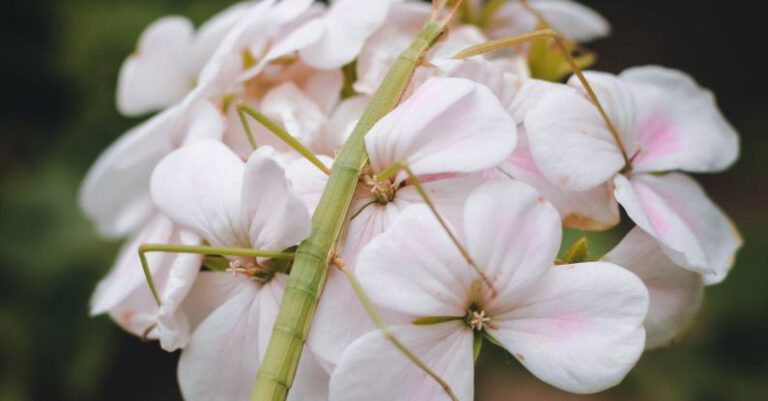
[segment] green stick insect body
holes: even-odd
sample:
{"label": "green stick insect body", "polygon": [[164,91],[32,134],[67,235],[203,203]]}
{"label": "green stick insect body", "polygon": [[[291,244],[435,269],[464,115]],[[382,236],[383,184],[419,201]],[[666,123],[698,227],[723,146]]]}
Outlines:
{"label": "green stick insect body", "polygon": [[294,379],[299,360],[326,277],[330,260],[335,251],[334,246],[340,238],[351,202],[358,183],[360,173],[368,160],[363,137],[378,121],[398,104],[420,60],[444,32],[445,22],[433,20],[426,23],[413,43],[399,56],[370,102],[348,140],[343,147],[332,168],[330,176],[312,220],[312,230],[310,236],[299,245],[266,353],[257,375],[252,399],[260,401],[284,401]]}

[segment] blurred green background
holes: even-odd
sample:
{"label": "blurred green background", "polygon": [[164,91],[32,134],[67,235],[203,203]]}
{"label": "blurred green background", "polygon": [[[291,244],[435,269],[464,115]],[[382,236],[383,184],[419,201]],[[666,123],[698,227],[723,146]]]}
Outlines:
{"label": "blurred green background", "polygon": [[[87,307],[92,288],[110,266],[118,244],[101,241],[76,208],[77,187],[88,166],[106,146],[137,121],[120,117],[114,109],[114,89],[119,66],[148,22],[167,14],[184,14],[198,24],[231,1],[173,0],[5,0],[0,15],[0,106],[0,401],[43,400],[179,400],[175,377],[176,354],[169,354],[126,334],[104,317],[88,318]],[[744,1],[651,2],[584,1],[604,14],[613,23],[614,35],[591,46],[601,57],[596,68],[616,72],[628,66],[655,63],[686,70],[717,93],[722,109],[742,135],[743,153],[739,163],[723,175],[699,177],[712,197],[735,219],[747,242],[730,277],[721,285],[708,289],[704,308],[688,334],[676,347],[647,354],[622,386],[593,397],[570,396],[547,388],[497,354],[484,355],[479,374],[481,399],[501,400],[768,400],[768,220],[768,160],[768,87],[765,83],[762,17],[752,2]],[[493,372],[482,367],[501,364],[507,367]]]}

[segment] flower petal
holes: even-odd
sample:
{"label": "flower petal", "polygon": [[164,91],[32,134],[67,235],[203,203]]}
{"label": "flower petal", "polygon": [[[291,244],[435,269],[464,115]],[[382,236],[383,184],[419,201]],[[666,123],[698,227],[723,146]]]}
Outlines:
{"label": "flower petal", "polygon": [[470,286],[476,274],[466,262],[426,205],[413,205],[404,210],[395,222],[387,231],[373,239],[362,251],[355,267],[358,278],[372,301],[378,305],[414,318],[428,316],[450,316],[463,317],[466,313]]}
{"label": "flower petal", "polygon": [[[530,3],[536,11],[540,12],[553,28],[567,37],[578,42],[584,42],[607,36],[610,30],[609,24],[603,17],[593,10],[579,3],[568,0],[535,0]],[[493,38],[508,36],[529,32],[536,29],[537,24],[536,17],[527,10],[518,2],[509,2],[499,10],[491,22],[490,27]]]}
{"label": "flower petal", "polygon": [[215,246],[242,247],[248,248],[252,246],[249,240],[248,226],[244,224],[241,212],[241,196],[245,166],[239,158],[220,142],[209,140],[205,140],[191,144],[171,153],[158,164],[152,175],[151,184],[152,197],[158,208],[176,223],[196,233]]}
{"label": "flower petal", "polygon": [[702,88],[688,75],[680,71],[654,66],[630,68],[620,75],[621,80],[631,89],[637,101],[638,111],[638,140],[641,150],[633,160],[634,171],[656,172],[679,169],[694,172],[710,172],[723,170],[733,164],[739,154],[739,138],[733,127],[728,123],[719,110],[712,92]]}
{"label": "flower petal", "polygon": [[[330,389],[330,401],[357,400],[405,400],[420,401],[449,400],[448,396],[438,383],[421,370],[409,360],[390,342],[378,331],[373,331],[358,339],[344,352],[340,364],[331,376]],[[443,380],[449,385],[459,400],[473,400],[474,386],[474,363],[472,355],[472,332],[461,322],[450,322],[427,326],[393,326],[391,332]]]}
{"label": "flower petal", "polygon": [[527,113],[524,120],[531,153],[541,173],[552,183],[564,189],[575,191],[585,191],[596,187],[606,182],[624,166],[624,160],[611,134],[594,105],[581,95],[568,90],[559,90],[545,94],[536,106]]}
{"label": "flower petal", "polygon": [[617,264],[633,272],[641,279],[648,289],[650,298],[649,310],[645,320],[646,335],[646,350],[671,344],[690,323],[702,305],[704,284],[701,275],[684,269],[674,264],[661,250],[655,239],[635,226],[615,248],[602,258],[605,261]]}
{"label": "flower petal", "polygon": [[492,318],[489,332],[532,373],[547,383],[564,390],[580,394],[598,392],[618,384],[635,364],[644,350],[645,332],[642,324],[648,308],[648,293],[643,284],[635,275],[618,266],[601,262],[555,266],[548,270],[522,303],[497,307],[488,311]]}
{"label": "flower petal", "polygon": [[531,187],[519,181],[500,180],[488,182],[472,193],[466,203],[464,215],[464,227],[468,251],[493,284],[498,292],[496,299],[518,299],[523,296],[529,286],[540,278],[553,263],[559,249],[562,233],[559,215],[552,205],[548,203]]}
{"label": "flower petal", "polygon": [[602,185],[586,191],[569,191],[561,189],[547,180],[539,171],[530,153],[525,135],[521,135],[520,140],[512,156],[499,166],[497,172],[491,171],[484,174],[494,177],[508,177],[518,179],[536,188],[546,200],[553,204],[562,217],[562,222],[565,227],[590,231],[600,231],[608,229],[618,224],[620,219],[618,205],[614,199],[611,184]]}
{"label": "flower petal", "polygon": [[313,44],[304,48],[300,52],[301,57],[307,64],[320,69],[332,69],[341,67],[356,58],[367,38],[380,27],[387,15],[389,6],[389,0],[375,0],[363,2],[356,0],[336,0],[321,19],[324,31],[321,37]]}
{"label": "flower petal", "polygon": [[[231,296],[215,310],[196,328],[188,345],[182,352],[178,367],[178,381],[185,399],[190,401],[216,399],[242,400],[250,398],[259,364],[259,342],[269,340],[260,338],[257,334],[261,323],[259,317],[259,291],[256,283],[245,277],[229,276],[231,280],[238,282]],[[209,276],[201,276],[199,280],[205,279]]]}
{"label": "flower petal", "polygon": [[123,115],[133,116],[168,107],[179,101],[192,89],[194,73],[191,69],[193,61],[192,53],[194,28],[187,18],[176,16],[168,16],[153,22],[142,34],[135,54],[126,59],[121,68],[118,81],[117,96],[117,108]]}
{"label": "flower petal", "polygon": [[629,179],[619,174],[615,180],[615,197],[624,208],[631,219],[647,233],[657,239],[665,253],[677,264],[698,273],[724,276],[732,266],[736,251],[740,248],[742,241],[735,227],[725,214],[708,198],[700,186],[688,176],[678,173],[672,173],[662,176],[656,176],[645,174],[632,174]]}
{"label": "flower petal", "polygon": [[283,169],[268,153],[269,148],[260,148],[252,154],[246,165],[242,186],[242,215],[244,219],[243,223],[248,229],[250,241],[248,247],[265,250],[280,251],[297,244],[308,236],[311,228],[311,223],[308,208],[303,202],[290,188]]}
{"label": "flower petal", "polygon": [[515,123],[501,106],[497,98],[485,87],[465,79],[451,78],[433,78],[424,83],[414,94],[378,122],[365,137],[373,171],[379,172],[396,162],[407,163],[416,175],[457,172],[474,172],[493,166],[508,157],[514,148],[516,140]]}
{"label": "flower petal", "polygon": [[81,186],[79,196],[80,206],[88,217],[95,222],[100,233],[106,237],[120,237],[136,231],[150,216],[154,211],[149,192],[149,180],[154,166],[168,153],[174,148],[167,133],[173,126],[176,114],[175,109],[170,109],[157,115],[126,133],[102,153],[88,172]]}

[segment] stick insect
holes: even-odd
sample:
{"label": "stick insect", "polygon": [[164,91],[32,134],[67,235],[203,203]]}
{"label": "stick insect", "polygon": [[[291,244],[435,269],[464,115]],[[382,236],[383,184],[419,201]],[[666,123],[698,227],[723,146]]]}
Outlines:
{"label": "stick insect", "polygon": [[[253,399],[264,400],[284,400],[291,385],[301,352],[327,272],[328,265],[344,266],[337,258],[334,246],[340,239],[352,197],[359,181],[360,174],[367,161],[363,138],[366,132],[382,117],[397,105],[414,71],[426,53],[443,33],[452,14],[439,20],[439,11],[446,5],[446,1],[435,1],[432,15],[410,47],[400,55],[377,92],[330,170],[313,154],[291,136],[256,110],[244,105],[238,105],[238,112],[252,147],[256,144],[244,115],[249,115],[264,125],[330,177],[313,219],[313,228],[309,238],[301,243],[295,253],[275,251],[229,248],[171,246],[158,244],[146,244],[139,251],[147,279],[157,302],[161,302],[151,278],[144,254],[148,252],[172,252],[282,259],[292,259],[294,263],[266,354],[257,376]],[[575,61],[571,57],[562,37],[550,28],[523,35],[494,41],[468,49],[457,54],[457,58],[471,57],[535,39],[553,38],[596,105],[623,150],[619,137]],[[442,386],[451,398],[455,399],[450,387],[425,365],[392,335],[350,272],[342,269],[375,323],[404,354]],[[450,231],[419,184],[417,184],[421,195],[467,261],[493,291],[492,283],[484,276],[469,254]],[[391,175],[405,169],[414,182],[419,183],[406,165],[392,166]]]}

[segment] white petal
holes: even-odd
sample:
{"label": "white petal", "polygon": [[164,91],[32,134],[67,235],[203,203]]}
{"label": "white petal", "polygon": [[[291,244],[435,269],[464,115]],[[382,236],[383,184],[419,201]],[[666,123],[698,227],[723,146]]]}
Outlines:
{"label": "white petal", "polygon": [[[319,202],[320,198],[328,180],[328,175],[306,159],[302,158],[289,163],[286,167],[285,174],[291,185],[292,192],[302,200],[311,214],[313,213]],[[333,160],[324,156],[317,157],[328,167],[332,166]]]}
{"label": "white petal", "polygon": [[[542,14],[555,30],[572,39],[579,42],[584,42],[607,36],[610,30],[608,22],[595,11],[581,4],[568,0],[536,0],[530,2],[532,7]],[[491,31],[494,38],[524,33],[534,30],[537,24],[536,18],[517,2],[509,2],[506,6],[502,7],[494,17],[491,24]]]}
{"label": "white petal", "polygon": [[245,168],[245,173],[243,177],[242,200],[242,215],[249,230],[250,246],[256,249],[275,251],[280,251],[297,244],[308,236],[311,228],[310,216],[308,209],[301,199],[291,191],[283,169],[278,163],[264,152],[265,148],[259,148],[250,158]]}
{"label": "white petal", "polygon": [[[188,345],[182,352],[178,367],[178,381],[185,399],[190,401],[216,399],[245,400],[250,398],[259,364],[259,342],[269,340],[259,338],[259,291],[256,283],[247,278],[230,276],[232,280],[239,281],[230,298],[212,313],[197,327]],[[223,275],[227,273],[217,273]]]}
{"label": "white petal", "polygon": [[[615,128],[629,156],[635,155],[640,146],[634,142],[638,132],[638,109],[637,100],[631,88],[617,76],[609,73],[593,71],[586,71],[584,76]],[[568,81],[568,85],[578,89],[584,97],[589,98],[586,91],[577,76],[573,75]]]}
{"label": "white petal", "polygon": [[526,114],[525,121],[526,132],[530,145],[530,151],[541,173],[554,184],[564,189],[575,191],[585,191],[605,183],[624,166],[624,161],[611,134],[594,105],[580,95],[563,89],[545,94],[537,105]]}
{"label": "white petal", "polygon": [[[104,313],[114,308],[131,293],[142,286],[147,286],[138,253],[139,245],[143,243],[168,243],[174,234],[174,228],[172,222],[162,216],[157,215],[147,223],[146,227],[133,238],[123,246],[110,273],[99,282],[90,302],[92,315]],[[149,253],[147,259],[153,276],[160,270],[166,270],[172,262],[172,255],[160,253]]]}
{"label": "white petal", "polygon": [[194,76],[190,68],[192,61],[192,38],[194,29],[190,21],[183,17],[173,16],[159,19],[150,25],[142,34],[136,53],[128,58],[121,67],[118,81],[117,98],[118,109],[125,115],[136,115],[170,106],[182,99],[191,89]]}
{"label": "white petal", "polygon": [[548,203],[531,187],[519,181],[502,180],[486,183],[474,192],[467,201],[464,214],[464,228],[466,236],[466,246],[475,261],[493,283],[498,292],[497,299],[515,300],[522,297],[530,285],[538,280],[553,263],[560,246],[562,232],[560,222],[560,217],[552,205]]}
{"label": "white petal", "polygon": [[221,140],[224,132],[224,117],[217,107],[211,102],[205,100],[201,100],[192,104],[187,114],[184,128],[181,132],[183,136],[182,144],[186,145],[193,142],[206,139]]}
{"label": "white petal", "polygon": [[407,163],[416,175],[455,172],[474,172],[493,166],[508,157],[514,148],[516,140],[516,126],[512,119],[503,109],[494,95],[485,87],[464,79],[452,78],[435,78],[427,81],[409,98],[379,121],[364,138],[373,170],[379,172],[396,162]]}
{"label": "white petal", "polygon": [[100,233],[107,237],[119,237],[133,232],[145,222],[154,211],[149,192],[149,184],[152,170],[163,157],[172,150],[172,144],[167,133],[173,126],[176,110],[169,109],[127,132],[102,153],[90,169],[80,189],[79,197],[81,207],[87,216],[95,222]]}
{"label": "white petal", "polygon": [[366,96],[355,96],[342,101],[334,111],[328,123],[324,126],[320,137],[316,138],[309,146],[318,153],[333,156],[339,151],[352,132],[360,117],[367,106],[370,98]]}
{"label": "white petal", "polygon": [[199,72],[208,60],[211,58],[217,47],[223,40],[227,34],[240,20],[245,14],[250,5],[244,2],[240,2],[228,7],[215,15],[200,26],[195,39],[194,48],[195,59],[194,66],[194,71]]}
{"label": "white petal", "polygon": [[372,240],[362,251],[357,262],[356,271],[358,278],[372,301],[382,307],[413,317],[438,316],[465,316],[471,286],[477,275],[463,258],[436,219],[425,205],[413,205],[403,211],[393,225],[385,232]]}
{"label": "white petal", "polygon": [[719,110],[712,92],[702,88],[688,75],[679,71],[652,66],[627,69],[619,77],[631,89],[637,101],[638,111],[638,140],[641,150],[633,161],[633,166],[636,171],[662,171],[679,169],[694,172],[709,172],[722,170],[733,164],[739,154],[739,138],[732,126],[728,123]]}
{"label": "white petal", "polygon": [[196,233],[215,246],[242,247],[250,247],[248,227],[241,214],[241,196],[245,166],[241,160],[220,142],[207,140],[191,144],[171,153],[159,163],[152,176],[151,187],[153,199],[158,208],[175,222]]}
{"label": "white petal", "polygon": [[633,174],[629,179],[620,175],[615,178],[615,196],[632,220],[645,231],[658,240],[664,251],[675,263],[696,272],[724,276],[732,266],[736,251],[740,248],[742,241],[735,227],[727,217],[706,195],[699,185],[693,179],[683,174],[671,173],[663,176],[656,176],[645,174]]}
{"label": "white petal", "polygon": [[490,333],[532,373],[549,384],[572,393],[594,393],[617,385],[635,364],[644,350],[645,336],[643,323],[648,307],[648,293],[643,284],[635,275],[615,265],[599,262],[570,265],[563,265],[548,269],[542,279],[529,293],[524,302],[487,311],[492,317]]}
{"label": "white petal", "polygon": [[[345,349],[357,338],[376,328],[344,275],[336,269],[330,269],[324,289],[316,310],[312,326],[307,341],[307,345],[316,356],[320,363],[330,372],[336,367]],[[344,260],[348,268],[352,267],[346,259]],[[406,320],[401,323],[408,323]]]}
{"label": "white petal", "polygon": [[331,69],[338,68],[350,62],[356,58],[367,38],[382,25],[388,12],[389,0],[375,0],[362,2],[358,0],[338,0],[333,3],[328,11],[321,19],[324,29],[324,33],[317,42],[301,50],[301,56],[307,64],[320,69]]}
{"label": "white petal", "polygon": [[[373,331],[354,342],[344,353],[338,367],[332,374],[330,386],[330,401],[359,400],[401,400],[424,401],[449,400],[448,395],[436,381],[427,375],[409,360],[390,342],[378,331]],[[459,400],[472,400],[474,391],[474,363],[472,355],[472,332],[461,322],[450,322],[441,324],[422,327],[414,326],[400,326],[392,327],[393,334],[402,342],[445,382],[450,386],[453,392]]]}
{"label": "white petal", "polygon": [[[326,122],[327,118],[316,103],[291,82],[287,82],[269,91],[264,97],[261,104],[261,111],[277,123],[281,124],[286,131],[305,145],[309,145],[319,137],[323,126]],[[280,149],[291,150],[286,144],[282,143]]]}
{"label": "white petal", "polygon": [[616,247],[603,257],[605,261],[617,264],[635,273],[643,282],[649,291],[650,301],[648,314],[645,320],[646,338],[646,350],[671,344],[691,322],[701,305],[703,298],[703,281],[701,275],[681,268],[673,263],[661,250],[655,239],[644,232],[635,226]]}
{"label": "white petal", "polygon": [[591,231],[601,231],[615,226],[620,220],[618,205],[614,199],[611,183],[599,186],[586,191],[570,191],[564,190],[549,182],[539,171],[530,153],[525,135],[521,135],[520,140],[512,155],[496,169],[504,174],[487,172],[492,177],[498,177],[505,176],[521,180],[537,189],[546,200],[553,204],[562,217],[562,222],[565,227]]}

